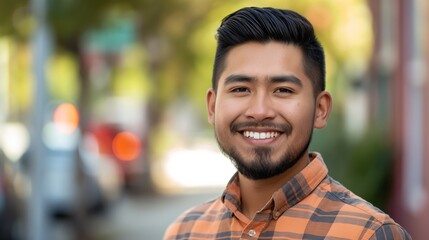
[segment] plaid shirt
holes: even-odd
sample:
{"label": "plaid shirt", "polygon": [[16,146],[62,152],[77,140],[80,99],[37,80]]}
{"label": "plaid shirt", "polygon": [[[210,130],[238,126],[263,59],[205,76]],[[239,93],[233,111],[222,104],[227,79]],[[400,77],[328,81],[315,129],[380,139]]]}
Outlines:
{"label": "plaid shirt", "polygon": [[164,239],[294,239],[411,239],[408,233],[388,216],[372,205],[351,192],[327,175],[328,171],[320,154],[312,153],[310,158],[314,158],[309,165],[277,191],[273,195],[271,199],[264,208],[259,211],[253,219],[247,218],[240,210],[240,189],[237,174],[232,178],[222,196],[217,199],[193,208],[180,216],[177,221],[171,225],[166,232]]}

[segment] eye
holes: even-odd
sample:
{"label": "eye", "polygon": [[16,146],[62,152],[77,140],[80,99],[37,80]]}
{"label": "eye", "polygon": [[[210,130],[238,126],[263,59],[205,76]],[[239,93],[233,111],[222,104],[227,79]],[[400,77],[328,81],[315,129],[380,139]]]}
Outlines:
{"label": "eye", "polygon": [[291,93],[295,92],[293,90],[289,88],[284,88],[283,87],[275,89],[274,93]]}
{"label": "eye", "polygon": [[245,87],[238,87],[234,88],[230,91],[233,92],[238,93],[249,92],[249,89]]}

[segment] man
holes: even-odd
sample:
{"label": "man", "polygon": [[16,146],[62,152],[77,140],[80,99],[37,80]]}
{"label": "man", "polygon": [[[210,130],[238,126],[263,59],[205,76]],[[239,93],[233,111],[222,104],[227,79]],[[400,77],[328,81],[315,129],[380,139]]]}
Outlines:
{"label": "man", "polygon": [[292,11],[269,8],[252,8],[240,9],[225,18],[218,30],[217,38],[218,44],[215,59],[212,86],[207,95],[208,120],[214,127],[217,140],[221,149],[232,160],[238,171],[230,181],[221,197],[187,211],[167,230],[164,239],[411,239],[407,232],[387,215],[351,192],[327,175],[328,171],[320,153],[309,153],[308,147],[311,140],[313,128],[322,128],[327,124],[332,102],[330,94],[325,91],[325,64],[323,48],[316,38],[311,24],[302,16]]}

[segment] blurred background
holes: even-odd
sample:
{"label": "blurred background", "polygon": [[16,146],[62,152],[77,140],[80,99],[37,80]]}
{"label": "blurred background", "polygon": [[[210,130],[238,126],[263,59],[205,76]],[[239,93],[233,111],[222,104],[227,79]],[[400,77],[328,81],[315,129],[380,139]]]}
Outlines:
{"label": "blurred background", "polygon": [[161,239],[165,228],[185,209],[218,196],[234,172],[233,166],[218,150],[205,110],[205,94],[210,85],[217,27],[224,16],[244,6],[269,6],[293,9],[306,16],[313,24],[326,52],[327,64],[327,87],[334,97],[333,112],[327,128],[316,132],[310,149],[322,153],[332,175],[353,191],[388,213],[408,230],[414,239],[424,239],[429,215],[429,179],[425,173],[429,168],[424,156],[429,155],[429,109],[425,103],[429,101],[428,67],[429,63],[429,2],[421,0],[347,0],[255,1],[247,0],[225,1],[203,0],[0,0],[0,239]]}

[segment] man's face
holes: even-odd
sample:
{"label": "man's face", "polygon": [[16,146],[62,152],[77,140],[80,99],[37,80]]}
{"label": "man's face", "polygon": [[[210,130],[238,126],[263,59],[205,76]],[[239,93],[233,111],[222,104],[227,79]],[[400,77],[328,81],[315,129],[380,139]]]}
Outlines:
{"label": "man's face", "polygon": [[[232,48],[226,57],[226,66],[219,79],[217,91],[209,90],[207,97],[207,104],[209,116],[209,122],[214,125],[216,137],[221,148],[232,160],[240,173],[251,179],[262,179],[278,175],[293,166],[297,161],[306,157],[312,133],[313,127],[323,127],[327,119],[320,119],[320,99],[314,97],[312,85],[309,78],[305,74],[303,68],[303,57],[300,49],[292,45],[272,41],[264,44],[253,42],[246,43]],[[326,95],[328,97],[330,110],[330,96],[325,94],[321,103],[326,102]]]}

